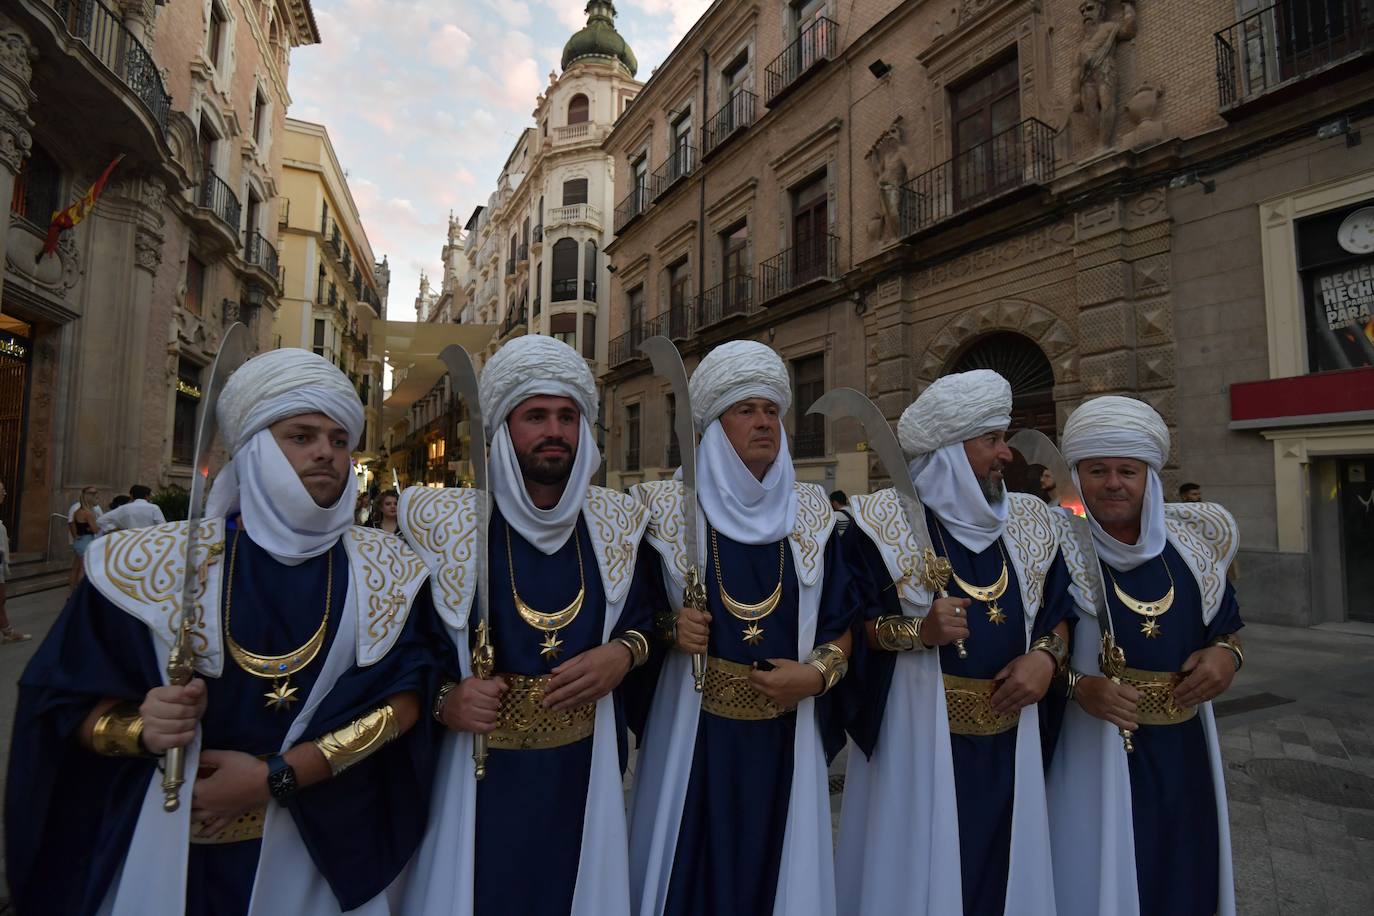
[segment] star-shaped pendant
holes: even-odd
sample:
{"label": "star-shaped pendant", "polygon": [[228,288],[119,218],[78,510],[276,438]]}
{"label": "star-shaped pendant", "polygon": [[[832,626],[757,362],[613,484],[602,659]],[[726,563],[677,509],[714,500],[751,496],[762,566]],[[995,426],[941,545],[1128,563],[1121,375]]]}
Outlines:
{"label": "star-shaped pendant", "polygon": [[558,638],[557,631],[551,631],[546,634],[545,640],[540,644],[540,652],[541,656],[549,660],[554,660],[561,654],[563,641]]}
{"label": "star-shaped pendant", "polygon": [[267,701],[266,706],[278,711],[288,710],[293,703],[298,701],[298,688],[290,683],[288,679],[274,680],[272,689],[264,695]]}
{"label": "star-shaped pendant", "polygon": [[1003,625],[1006,621],[1006,616],[1000,607],[995,603],[988,604],[987,617],[989,622],[996,625]]}
{"label": "star-shaped pendant", "polygon": [[1160,627],[1152,617],[1144,621],[1141,625],[1141,632],[1148,638],[1158,638],[1160,631]]}
{"label": "star-shaped pendant", "polygon": [[764,633],[763,628],[756,623],[750,623],[744,631],[743,636],[744,641],[750,645],[756,645],[762,641]]}

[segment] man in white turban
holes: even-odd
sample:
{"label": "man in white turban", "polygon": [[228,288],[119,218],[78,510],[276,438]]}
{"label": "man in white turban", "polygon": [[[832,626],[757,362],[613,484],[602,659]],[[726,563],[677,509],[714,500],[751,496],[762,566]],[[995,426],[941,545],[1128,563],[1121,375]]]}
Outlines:
{"label": "man in white turban", "polygon": [[[647,661],[652,620],[661,587],[655,566],[639,548],[648,515],[633,498],[589,483],[602,461],[593,432],[599,398],[585,359],[559,339],[531,334],[506,344],[486,363],[480,378],[481,410],[490,447],[491,515],[488,528],[489,618],[496,673],[489,678],[474,677],[471,654],[476,624],[472,608],[477,580],[476,490],[409,488],[402,495],[399,516],[404,534],[435,572],[436,604],[450,641],[449,679],[438,690],[432,713],[446,728],[427,834],[403,897],[403,913],[430,916],[569,913],[579,916],[630,914],[627,838],[622,782],[627,750],[621,680]],[[485,734],[490,748],[485,778],[474,780],[474,734]]]}
{"label": "man in white turban", "polygon": [[[690,380],[693,421],[702,435],[697,457],[698,539],[706,558],[703,573],[707,611],[678,610],[673,644],[655,693],[631,802],[632,881],[639,916],[760,916],[829,916],[836,909],[826,762],[843,744],[842,728],[829,726],[833,704],[826,695],[846,671],[853,603],[833,532],[833,513],[822,487],[797,483],[782,421],[792,401],[787,370],[776,352],[759,342],[737,341],[717,347],[700,362]],[[680,479],[641,485],[636,491],[650,509],[649,540],[659,554],[672,605],[680,606],[689,567],[682,530],[684,489]],[[703,693],[693,690],[691,653],[708,653]]]}
{"label": "man in white turban", "polygon": [[[186,521],[115,532],[98,539],[87,554],[87,574],[22,677],[6,802],[9,873],[18,913],[389,914],[386,892],[421,840],[429,780],[429,728],[418,728],[433,667],[426,569],[395,536],[351,526],[355,492],[349,457],[364,424],[361,403],[345,375],[316,354],[285,348],[252,358],[230,377],[216,406],[221,433],[232,460],[219,474],[198,532],[191,631],[195,676],[186,686],[167,686],[166,663],[180,625],[190,525]],[[159,758],[174,747],[186,748],[179,810],[164,813]]]}
{"label": "man in white turban", "polygon": [[[1239,544],[1236,522],[1222,506],[1205,503],[1165,503],[1160,474],[1171,448],[1167,426],[1151,406],[1133,398],[1107,395],[1084,403],[1067,420],[1061,445],[1087,509],[1086,525],[1075,532],[1074,519],[1058,518],[1081,617],[1069,676],[1072,697],[1048,780],[1059,913],[1076,916],[1109,912],[1126,916],[1232,916],[1235,912],[1227,806],[1212,701],[1227,689],[1243,663],[1240,612],[1226,572]],[[1098,659],[1106,630],[1124,656],[1107,666],[1119,684],[1105,677]],[[1133,752],[1126,754],[1119,730],[1132,731]]]}
{"label": "man in white turban", "polygon": [[1013,457],[1005,441],[1013,399],[1008,381],[993,371],[977,370],[939,378],[902,414],[898,430],[912,480],[922,501],[934,553],[952,569],[945,598],[921,584],[925,563],[894,489],[851,500],[854,522],[845,543],[867,621],[868,644],[856,671],[857,712],[849,727],[859,751],[850,754],[839,842],[840,899],[849,902],[852,913],[989,916],[1053,916],[1054,906],[1038,705],[1067,656],[1072,603],[1050,511],[1039,497],[1007,492],[1002,473]]}

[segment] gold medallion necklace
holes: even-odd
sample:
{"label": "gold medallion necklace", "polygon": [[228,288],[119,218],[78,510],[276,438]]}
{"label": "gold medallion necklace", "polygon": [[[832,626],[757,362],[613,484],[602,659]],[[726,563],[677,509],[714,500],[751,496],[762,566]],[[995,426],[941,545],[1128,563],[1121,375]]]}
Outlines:
{"label": "gold medallion necklace", "polygon": [[1174,581],[1167,562],[1160,556],[1169,580],[1169,588],[1163,597],[1153,601],[1143,601],[1132,596],[1121,589],[1110,567],[1104,564],[1111,579],[1115,595],[1124,607],[1145,619],[1141,626],[1141,632],[1148,638],[1157,638],[1162,630],[1156,620],[1171,609],[1175,594]]}
{"label": "gold medallion necklace", "polygon": [[[986,604],[988,621],[996,625],[1003,625],[1007,619],[1003,610],[998,603],[998,599],[1005,593],[1009,583],[1008,562],[1000,537],[996,541],[999,548],[1002,564],[999,578],[989,586],[981,586],[965,581],[951,570],[951,576],[955,584],[973,599]],[[949,553],[942,530],[937,523],[936,529],[941,541],[942,550],[947,560]]]}
{"label": "gold medallion necklace", "polygon": [[241,528],[236,530],[231,549],[225,598],[224,618],[225,640],[231,657],[242,670],[255,677],[273,680],[272,689],[265,694],[267,707],[280,711],[289,708],[291,704],[299,700],[299,688],[290,683],[290,677],[300,672],[314,660],[324,643],[332,605],[333,550],[327,552],[327,579],[324,617],[315,633],[299,649],[280,655],[265,655],[249,652],[233,639],[231,629],[232,591],[239,538],[242,532]]}
{"label": "gold medallion necklace", "polygon": [[511,547],[512,532],[508,522],[506,526],[508,565],[513,596],[518,614],[528,625],[546,634],[544,641],[540,644],[540,655],[550,661],[556,659],[562,650],[563,641],[557,637],[559,630],[571,624],[581,610],[585,596],[585,580],[582,555],[580,545],[580,538],[574,529],[573,536],[578,563],[579,589],[571,602],[560,610],[549,613],[538,611],[523,600],[518,591]]}
{"label": "gold medallion necklace", "polygon": [[716,530],[712,527],[711,534],[712,551],[719,591],[722,602],[729,613],[736,618],[747,623],[742,639],[749,645],[756,645],[763,640],[764,629],[757,623],[772,613],[780,603],[785,567],[785,540],[779,542],[779,579],[777,585],[771,594],[759,602],[751,604],[741,602],[731,596],[726,589],[723,581]]}

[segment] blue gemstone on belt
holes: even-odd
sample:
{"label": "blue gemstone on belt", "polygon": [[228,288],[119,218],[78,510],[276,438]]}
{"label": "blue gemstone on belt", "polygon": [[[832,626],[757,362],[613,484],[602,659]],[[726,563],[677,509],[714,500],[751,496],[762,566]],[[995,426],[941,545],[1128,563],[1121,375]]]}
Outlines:
{"label": "blue gemstone on belt", "polygon": [[286,670],[288,667],[288,665],[284,663],[279,665],[279,670]]}

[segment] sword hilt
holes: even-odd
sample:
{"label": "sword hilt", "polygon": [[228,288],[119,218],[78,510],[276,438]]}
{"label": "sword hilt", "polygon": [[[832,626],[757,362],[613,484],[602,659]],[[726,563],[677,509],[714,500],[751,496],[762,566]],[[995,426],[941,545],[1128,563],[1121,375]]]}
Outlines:
{"label": "sword hilt", "polygon": [[[1103,674],[1114,684],[1121,684],[1126,665],[1124,649],[1115,642],[1114,635],[1109,632],[1103,634],[1101,650],[1099,658],[1099,667]],[[1134,752],[1133,731],[1123,728],[1117,728],[1122,741],[1125,753],[1130,754]]]}
{"label": "sword hilt", "polygon": [[[704,585],[701,580],[699,572],[695,566],[688,571],[688,579],[684,594],[683,602],[685,607],[690,607],[696,610],[704,611],[707,604],[707,599]],[[692,674],[695,692],[700,693],[704,691],[704,682],[707,664],[707,656],[705,652],[691,654]]]}
{"label": "sword hilt", "polygon": [[[924,567],[921,580],[925,586],[936,593],[938,598],[943,599],[950,597],[947,590],[947,585],[952,575],[952,566],[947,558],[936,555],[932,548],[927,547],[924,556]],[[968,654],[965,638],[955,640],[954,645],[960,659],[968,659]]]}
{"label": "sword hilt", "polygon": [[[490,640],[488,621],[480,621],[476,631],[476,643],[472,657],[473,676],[483,679],[490,678],[494,671],[494,650]],[[474,777],[476,781],[481,781],[486,777],[489,744],[488,735],[484,733],[473,733],[473,745]]]}

